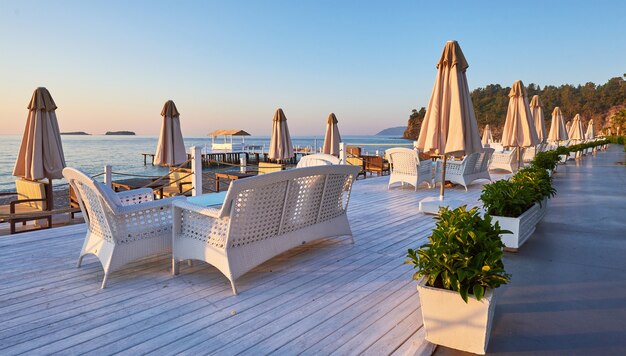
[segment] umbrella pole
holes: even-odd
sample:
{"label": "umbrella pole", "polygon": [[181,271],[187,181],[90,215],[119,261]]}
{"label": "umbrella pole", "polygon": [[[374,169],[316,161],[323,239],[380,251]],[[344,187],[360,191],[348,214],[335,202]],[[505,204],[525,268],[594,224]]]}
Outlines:
{"label": "umbrella pole", "polygon": [[522,158],[521,151],[522,147],[518,147],[517,150],[518,169],[518,172],[522,167]]}
{"label": "umbrella pole", "polygon": [[440,196],[440,200],[443,200],[444,198],[445,184],[445,177],[447,161],[447,156],[445,153],[443,156],[442,176],[441,177]]}

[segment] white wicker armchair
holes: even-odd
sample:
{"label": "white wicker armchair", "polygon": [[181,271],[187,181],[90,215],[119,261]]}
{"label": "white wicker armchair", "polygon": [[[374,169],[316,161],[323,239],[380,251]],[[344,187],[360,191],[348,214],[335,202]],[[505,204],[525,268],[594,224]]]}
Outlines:
{"label": "white wicker armchair", "polygon": [[63,175],[76,192],[82,213],[89,228],[76,266],[80,267],[83,257],[88,254],[94,254],[102,264],[104,271],[104,277],[100,288],[105,288],[109,274],[128,263],[144,257],[169,252],[171,248],[171,229],[172,225],[171,205],[172,201],[185,198],[181,197],[170,198],[154,201],[152,189],[139,189],[117,193],[106,186],[92,179],[79,170],[72,168],[64,168]]}
{"label": "white wicker armchair", "polygon": [[[446,166],[446,174],[445,179],[450,182],[462,185],[467,192],[469,184],[477,180],[484,179],[491,181],[491,178],[489,174],[489,166],[494,150],[493,148],[484,148],[482,152],[476,152],[466,156],[462,161],[447,161]],[[440,174],[438,171],[435,180],[441,182]]]}
{"label": "white wicker armchair", "polygon": [[[232,182],[221,206],[208,206],[211,204],[195,203],[198,199],[191,198],[186,201],[173,202],[172,274],[179,274],[178,263],[182,260],[191,259],[204,261],[214,266],[230,280],[233,293],[237,294],[235,280],[258,265],[281,253],[306,242],[328,237],[352,235],[346,214],[353,180],[359,172],[359,167],[344,165],[330,165],[296,169],[262,175]],[[208,196],[195,197],[201,200],[212,197]]]}
{"label": "white wicker armchair", "polygon": [[335,165],[340,164],[340,159],[330,154],[318,153],[319,154],[314,154],[303,156],[297,164],[297,168],[328,165]]}
{"label": "white wicker armchair", "polygon": [[503,152],[493,153],[491,161],[489,167],[490,170],[501,169],[512,173],[516,170],[518,166],[518,162],[517,153],[518,148],[514,148],[513,150]]}
{"label": "white wicker armchair", "polygon": [[399,182],[403,185],[406,183],[413,185],[416,191],[420,183],[424,182],[428,184],[429,188],[433,186],[433,181],[432,162],[429,160],[420,161],[419,158],[418,151],[416,150],[405,148],[392,148],[385,151],[388,158],[391,168],[390,178],[388,188],[389,189],[393,183]]}

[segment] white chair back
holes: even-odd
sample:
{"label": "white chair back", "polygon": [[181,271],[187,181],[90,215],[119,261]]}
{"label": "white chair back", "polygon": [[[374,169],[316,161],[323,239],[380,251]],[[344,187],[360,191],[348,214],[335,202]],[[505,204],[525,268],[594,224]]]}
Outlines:
{"label": "white chair back", "polygon": [[339,164],[340,162],[339,158],[329,154],[320,153],[318,154],[314,154],[303,156],[297,164],[297,168],[310,167],[314,166],[335,165]]}

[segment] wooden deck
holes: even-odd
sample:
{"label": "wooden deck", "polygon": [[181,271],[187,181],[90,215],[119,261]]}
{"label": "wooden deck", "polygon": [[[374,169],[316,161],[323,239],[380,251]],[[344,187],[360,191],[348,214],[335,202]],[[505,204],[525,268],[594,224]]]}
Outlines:
{"label": "wooden deck", "polygon": [[[434,223],[432,217],[418,213],[418,201],[424,197],[437,195],[439,191],[423,186],[416,192],[408,188],[387,190],[388,177],[361,179],[354,185],[349,212],[355,243],[350,245],[347,238],[329,239],[296,248],[267,262],[238,280],[240,295],[233,296],[227,279],[210,265],[195,262],[193,266],[181,265],[181,274],[175,277],[170,274],[170,259],[166,256],[147,259],[112,274],[106,290],[99,289],[103,274],[100,263],[92,256],[87,256],[79,270],[75,266],[85,233],[84,224],[32,232],[0,238],[0,354],[122,354],[268,354],[430,354],[435,348],[424,340],[420,308],[415,282],[411,281],[412,268],[404,263],[406,250],[424,243]],[[479,182],[465,192],[462,188],[448,189],[447,195],[475,204],[482,188]]]}

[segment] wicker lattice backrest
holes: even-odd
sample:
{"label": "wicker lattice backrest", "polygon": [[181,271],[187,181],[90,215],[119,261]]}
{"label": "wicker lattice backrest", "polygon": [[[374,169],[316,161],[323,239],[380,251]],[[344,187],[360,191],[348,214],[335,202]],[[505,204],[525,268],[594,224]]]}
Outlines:
{"label": "wicker lattice backrest", "polygon": [[463,170],[462,174],[473,174],[476,166],[476,164],[480,156],[480,152],[475,152],[471,154],[466,156],[463,160]]}
{"label": "wicker lattice backrest", "polygon": [[108,241],[113,242],[112,229],[111,225],[107,217],[110,215],[110,208],[105,200],[100,188],[96,182],[80,170],[72,168],[64,168],[63,173],[64,177],[75,190],[83,215],[90,231]]}
{"label": "wicker lattice backrest", "polygon": [[474,173],[477,173],[487,171],[490,162],[493,154],[495,150],[492,148],[484,148],[483,151],[478,158],[475,165]]}
{"label": "wicker lattice backrest", "polygon": [[404,148],[393,148],[386,150],[386,154],[389,158],[389,162],[391,165],[392,174],[393,173],[416,176],[417,174],[418,165],[420,164],[419,155],[418,151],[412,149]]}
{"label": "wicker lattice backrest", "polygon": [[346,212],[352,183],[360,168],[344,165],[310,167],[267,174],[232,182],[219,215],[230,216],[230,232],[227,246],[234,247],[270,238],[337,217]]}
{"label": "wicker lattice backrest", "polygon": [[329,154],[319,153],[321,154],[313,154],[302,157],[298,163],[297,168],[328,165],[335,165],[340,163],[339,158]]}

